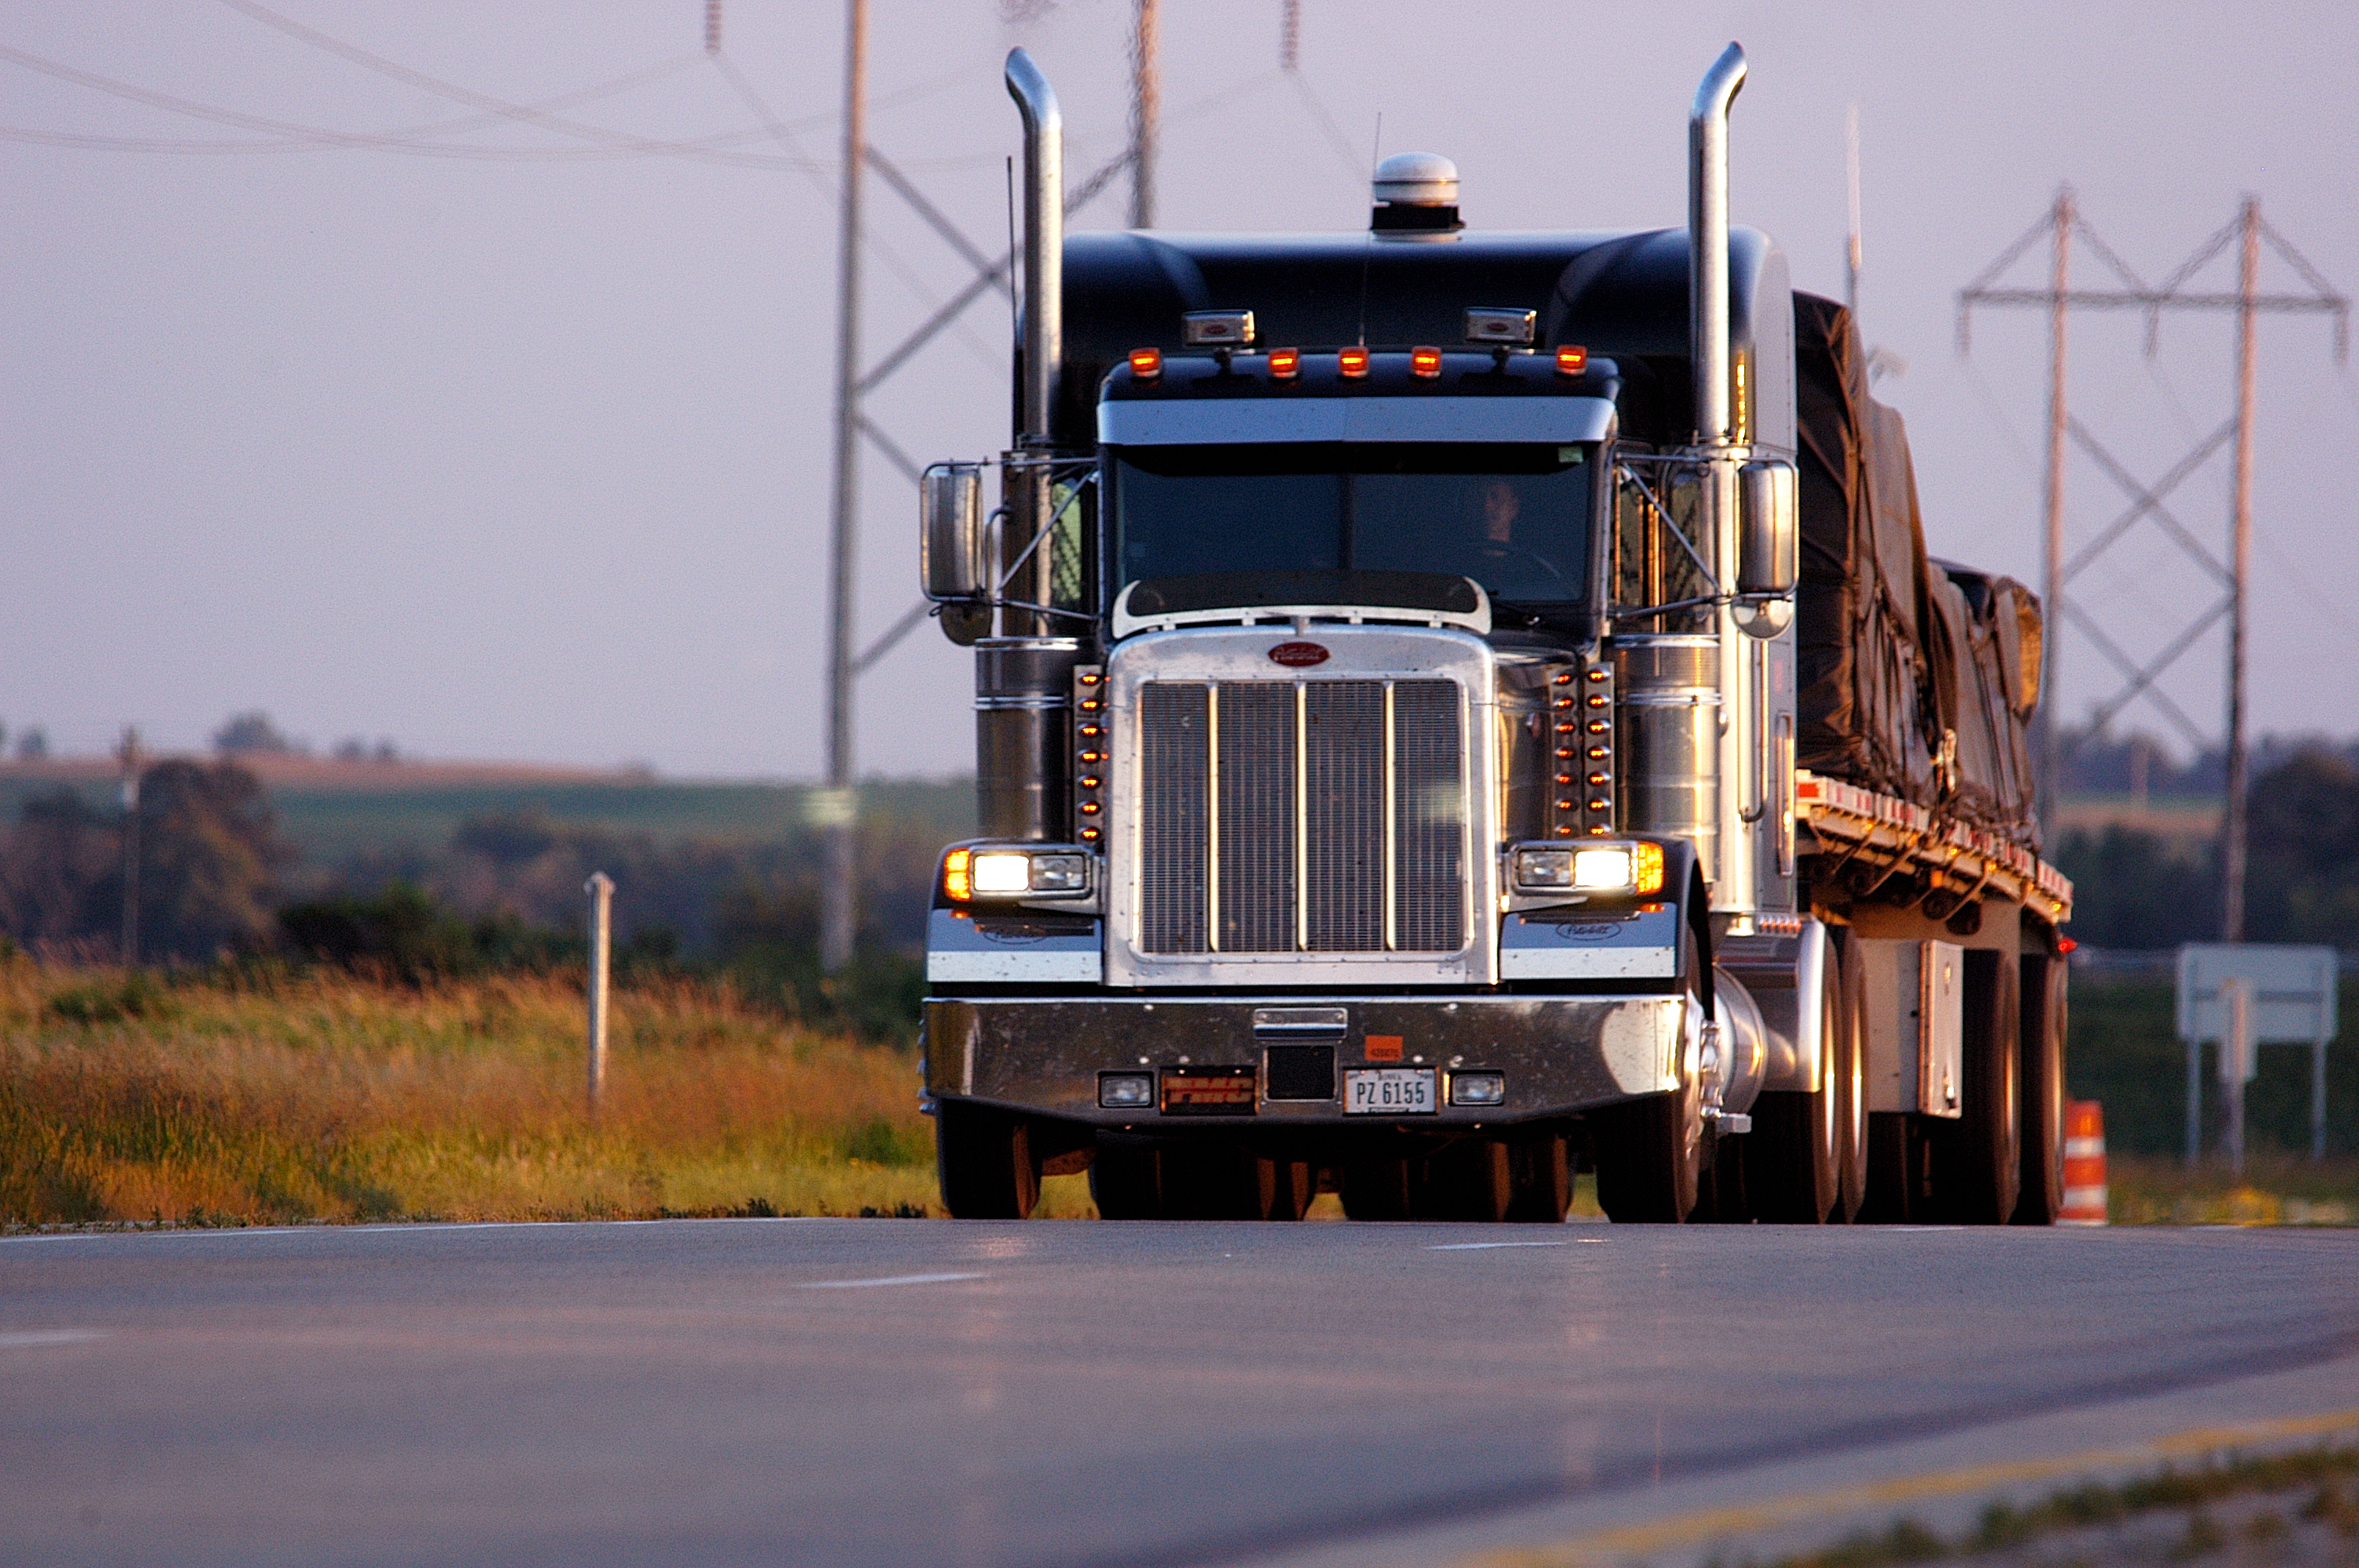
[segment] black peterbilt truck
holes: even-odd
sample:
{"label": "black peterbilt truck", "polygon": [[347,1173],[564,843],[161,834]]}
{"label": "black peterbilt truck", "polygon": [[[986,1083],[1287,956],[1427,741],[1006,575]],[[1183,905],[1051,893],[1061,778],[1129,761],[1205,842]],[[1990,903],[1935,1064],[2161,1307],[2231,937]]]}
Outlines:
{"label": "black peterbilt truck", "polygon": [[1447,160],[1405,154],[1379,166],[1367,232],[1306,235],[1062,233],[1061,124],[1051,86],[1020,49],[1006,71],[1026,130],[1025,313],[1016,358],[1015,444],[994,461],[939,463],[923,481],[923,575],[948,635],[975,650],[980,838],[946,850],[929,916],[924,1076],[946,1207],[959,1217],[1026,1217],[1046,1175],[1085,1171],[1103,1217],[1297,1218],[1325,1190],[1353,1217],[1561,1221],[1582,1168],[1612,1219],[2052,1221],[2060,1204],[2067,883],[2038,859],[2025,738],[2040,676],[2040,607],[2018,583],[1928,558],[1899,416],[1873,400],[1846,311],[1793,288],[1776,244],[1727,221],[1726,125],[1745,63],[1732,44],[1697,91],[1685,229],[1489,233],[1463,222]]}

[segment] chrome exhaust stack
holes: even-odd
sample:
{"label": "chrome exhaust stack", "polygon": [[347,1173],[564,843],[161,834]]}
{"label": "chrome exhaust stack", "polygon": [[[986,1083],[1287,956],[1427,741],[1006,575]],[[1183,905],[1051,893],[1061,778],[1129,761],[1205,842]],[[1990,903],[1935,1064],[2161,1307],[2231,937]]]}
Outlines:
{"label": "chrome exhaust stack", "polygon": [[1053,87],[1023,48],[1013,49],[1006,62],[1006,83],[1022,115],[1025,131],[1024,254],[1025,310],[1021,444],[1027,448],[1048,448],[1061,362],[1061,267],[1063,199],[1061,114]]}
{"label": "chrome exhaust stack", "polygon": [[1732,442],[1729,286],[1728,124],[1730,109],[1744,82],[1747,67],[1741,45],[1732,42],[1705,74],[1692,102],[1690,123],[1690,216],[1691,363],[1694,369],[1696,439],[1701,447],[1721,446]]}
{"label": "chrome exhaust stack", "polygon": [[1038,537],[1050,525],[1053,504],[1053,427],[1061,366],[1063,178],[1061,114],[1054,89],[1026,50],[1017,47],[1007,57],[1004,80],[1024,124],[1024,313],[1018,431],[1002,463],[1004,514],[998,571],[1001,635],[976,643],[978,804],[981,830],[988,837],[1032,841],[1060,839],[1069,836],[1072,679],[1082,651],[1074,637],[1056,635],[1055,618],[1021,605],[1048,605],[1052,596],[1054,539]]}

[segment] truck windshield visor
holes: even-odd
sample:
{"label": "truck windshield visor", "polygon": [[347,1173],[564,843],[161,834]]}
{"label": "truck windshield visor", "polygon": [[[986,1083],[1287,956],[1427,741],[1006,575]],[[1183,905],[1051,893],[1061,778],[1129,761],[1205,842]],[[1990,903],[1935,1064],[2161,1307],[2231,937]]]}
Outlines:
{"label": "truck windshield visor", "polygon": [[1596,444],[1364,443],[1276,443],[1109,448],[1105,470],[1113,545],[1122,586],[1145,579],[1254,571],[1322,569],[1455,574],[1479,581],[1494,600],[1539,609],[1577,606],[1586,600],[1597,453]]}

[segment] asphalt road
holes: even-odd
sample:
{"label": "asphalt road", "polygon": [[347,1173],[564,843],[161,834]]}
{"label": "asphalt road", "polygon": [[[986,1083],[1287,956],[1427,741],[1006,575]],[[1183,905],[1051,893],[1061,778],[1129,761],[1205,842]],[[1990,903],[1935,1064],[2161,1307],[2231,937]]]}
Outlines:
{"label": "asphalt road", "polygon": [[1322,1550],[1337,1561],[1384,1561],[1402,1535],[1586,1499],[1643,1498],[1681,1484],[1992,1433],[2044,1414],[2104,1412],[2134,1397],[2308,1380],[2359,1354],[2359,1232],[1530,1227],[786,1220],[192,1232],[0,1239],[0,1562],[181,1564],[285,1563],[1055,1564],[1228,1563]]}

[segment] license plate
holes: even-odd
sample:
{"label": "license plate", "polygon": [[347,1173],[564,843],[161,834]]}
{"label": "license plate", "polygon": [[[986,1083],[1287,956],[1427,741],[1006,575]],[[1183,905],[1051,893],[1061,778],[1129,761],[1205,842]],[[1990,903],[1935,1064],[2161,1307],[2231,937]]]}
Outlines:
{"label": "license plate", "polygon": [[1432,1068],[1386,1069],[1350,1069],[1345,1072],[1346,1114],[1383,1115],[1431,1114],[1437,1110],[1437,1070]]}

